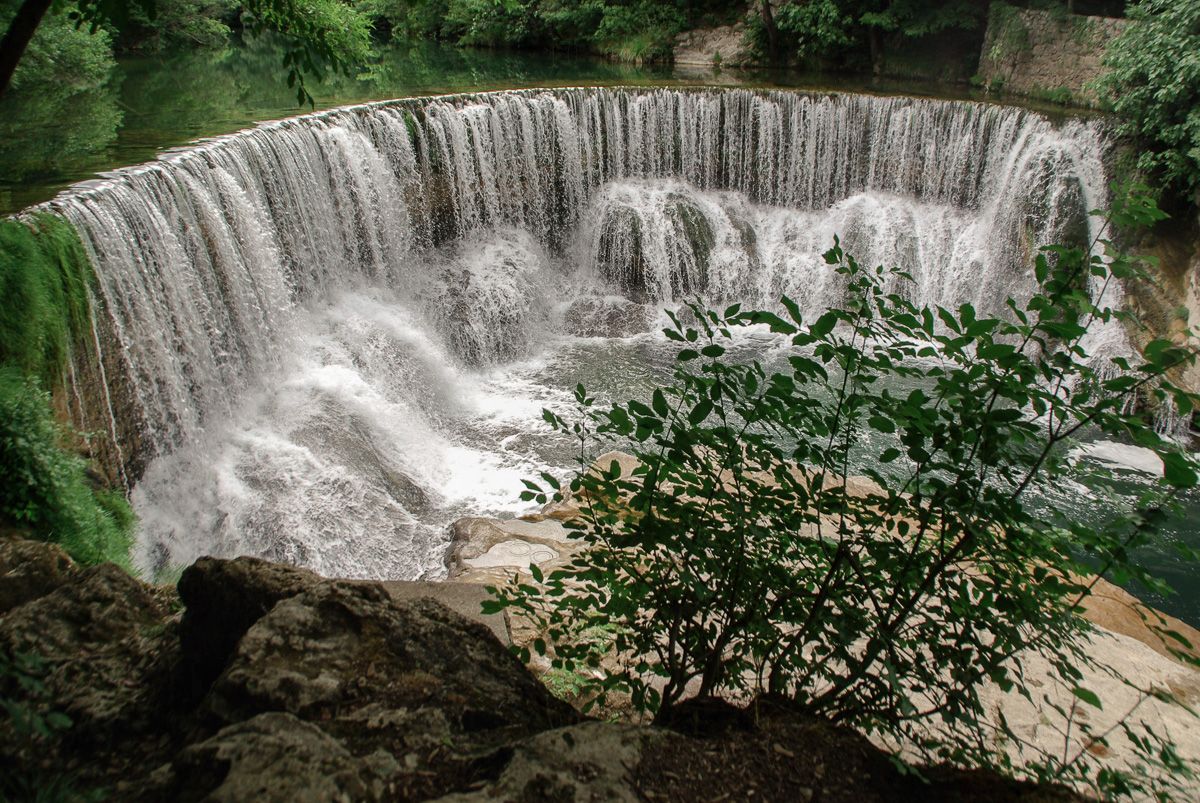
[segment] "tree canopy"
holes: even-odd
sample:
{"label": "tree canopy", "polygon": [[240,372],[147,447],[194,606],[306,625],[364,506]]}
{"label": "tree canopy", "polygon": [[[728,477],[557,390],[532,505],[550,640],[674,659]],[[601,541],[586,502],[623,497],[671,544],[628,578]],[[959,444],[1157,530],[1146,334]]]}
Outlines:
{"label": "tree canopy", "polygon": [[1200,190],[1200,0],[1144,0],[1131,8],[1129,15],[1133,22],[1109,48],[1106,59],[1110,72],[1105,76],[1104,86],[1120,119],[1119,131],[1143,145],[1137,166],[1152,175],[1170,190],[1185,196]]}
{"label": "tree canopy", "polygon": [[[87,55],[93,70],[104,60],[109,36],[213,44],[222,41],[234,25],[255,37],[269,31],[279,35],[286,45],[282,65],[300,103],[313,102],[305,86],[306,75],[320,77],[326,70],[348,71],[371,53],[369,18],[352,6],[337,0],[154,0],[79,0],[56,6],[52,0],[5,0],[0,7],[0,23],[6,31],[0,43],[0,97],[20,78],[16,69],[27,55],[36,57],[43,52]],[[73,37],[78,41],[62,42],[63,37]]]}

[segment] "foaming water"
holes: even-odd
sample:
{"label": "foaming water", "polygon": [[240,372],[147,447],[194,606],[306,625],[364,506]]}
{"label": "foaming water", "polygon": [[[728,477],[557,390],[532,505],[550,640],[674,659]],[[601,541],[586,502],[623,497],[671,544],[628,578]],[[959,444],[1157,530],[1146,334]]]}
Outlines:
{"label": "foaming water", "polygon": [[191,561],[203,554],[252,554],[306,566],[331,577],[439,577],[444,571],[444,524],[455,515],[512,510],[521,490],[520,479],[549,467],[531,448],[497,448],[514,431],[536,425],[542,405],[556,403],[551,392],[501,386],[491,371],[456,367],[457,359],[432,335],[423,315],[388,292],[363,291],[340,294],[329,304],[298,314],[290,353],[267,386],[250,395],[225,426],[211,430],[206,438],[155,460],[134,490],[133,501],[143,521],[136,563],[147,568]]}
{"label": "foaming water", "polygon": [[[647,386],[663,369],[663,349],[651,332],[660,306],[693,296],[764,303],[791,294],[810,315],[844,301],[844,286],[821,258],[836,234],[861,263],[905,267],[916,281],[897,288],[918,302],[994,310],[1033,291],[1029,254],[1048,241],[1088,242],[1096,233],[1086,211],[1105,205],[1100,124],[1073,121],[1059,125],[1028,111],[973,103],[783,92],[578,89],[512,92],[399,101],[308,115],[221,138],[67,193],[51,205],[76,223],[95,264],[109,360],[107,410],[88,412],[91,420],[110,420],[124,453],[141,524],[138,564],[150,570],[205,554],[258,554],[309,566],[327,574],[373,577],[439,576],[448,522],[462,513],[512,510],[524,475],[567,465],[570,451],[540,424],[540,407],[564,404],[577,380],[625,394]],[[1120,331],[1108,331],[1094,345],[1100,358],[1126,349]]]}

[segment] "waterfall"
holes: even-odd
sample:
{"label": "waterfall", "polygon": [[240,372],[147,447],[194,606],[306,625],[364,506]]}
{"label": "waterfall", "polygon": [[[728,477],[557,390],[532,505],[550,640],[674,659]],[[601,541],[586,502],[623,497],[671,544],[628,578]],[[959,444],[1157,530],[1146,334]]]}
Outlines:
{"label": "waterfall", "polygon": [[[131,477],[147,534],[138,560],[147,566],[186,559],[207,550],[273,555],[346,575],[437,573],[440,509],[482,464],[508,477],[528,465],[499,458],[488,438],[516,439],[501,393],[463,391],[463,384],[487,385],[489,367],[533,357],[571,298],[589,294],[592,313],[632,320],[603,298],[660,304],[695,295],[768,303],[786,292],[810,312],[841,302],[844,288],[819,257],[837,234],[862,263],[899,265],[915,275],[906,292],[920,303],[971,303],[991,312],[1034,291],[1028,254],[1051,241],[1085,242],[1094,233],[1086,211],[1106,204],[1101,125],[1081,120],[1056,124],[1034,112],[1001,106],[909,98],[733,90],[566,89],[514,91],[385,102],[312,114],[217,138],[73,189],[49,204],[76,224],[96,269],[111,392],[104,395],[123,415],[93,414],[95,420],[130,421]],[[165,500],[191,492],[190,514]],[[462,422],[489,410],[486,432]]]}

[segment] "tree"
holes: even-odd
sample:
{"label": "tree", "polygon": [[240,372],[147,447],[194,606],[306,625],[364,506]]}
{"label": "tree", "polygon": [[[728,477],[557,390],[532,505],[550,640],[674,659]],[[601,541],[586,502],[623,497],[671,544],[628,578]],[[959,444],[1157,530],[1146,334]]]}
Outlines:
{"label": "tree", "polygon": [[[1169,382],[1173,371],[1196,360],[1196,352],[1161,340],[1149,345],[1140,364],[1094,359],[1084,348],[1090,326],[1128,316],[1094,304],[1086,286],[1138,275],[1139,265],[1106,243],[1107,255],[1055,246],[1038,255],[1034,269],[1042,290],[1023,305],[1009,299],[1009,316],[981,319],[968,304],[954,310],[919,308],[904,298],[905,274],[861,266],[835,245],[825,259],[848,282],[851,304],[808,321],[786,297],[779,311],[711,310],[694,303],[664,333],[680,345],[674,382],[643,400],[601,407],[580,387],[573,419],[546,411],[546,420],[579,443],[580,469],[567,492],[581,515],[570,523],[586,546],[566,567],[497,589],[490,610],[511,609],[543,634],[531,647],[552,656],[553,666],[586,678],[598,700],[617,690],[663,720],[687,696],[786,694],[803,710],[914,747],[928,760],[1006,768],[988,733],[980,691],[986,683],[1042,696],[1024,685],[1022,657],[1032,650],[1049,661],[1067,693],[1088,706],[1103,703],[1080,683],[1086,622],[1076,614],[1099,576],[1115,571],[1154,583],[1128,556],[1162,524],[1174,497],[1197,484],[1197,462],[1130,409],[1142,394],[1172,399],[1187,410],[1200,400]],[[1064,469],[1064,445],[1087,427],[1155,449],[1164,463],[1165,483],[1135,510],[1094,531],[1054,512],[1036,513],[1023,500],[1034,483],[1054,482]],[[1120,793],[1138,782],[1119,773],[1091,775],[1093,757],[1080,746],[1024,769],[1039,778],[1085,779],[1106,792]],[[740,330],[769,327],[787,347],[773,369],[738,355]],[[639,465],[629,473],[617,462],[591,469],[591,452],[613,437],[632,445]],[[1142,193],[1112,214],[1120,224],[1148,223],[1163,217]],[[1148,760],[1172,769],[1173,749],[1140,735]],[[560,483],[545,474],[523,498],[546,502]],[[597,632],[611,634],[611,658],[595,647]],[[1084,746],[1106,739],[1085,726]],[[999,736],[1021,740],[1002,722]]]}
{"label": "tree", "polygon": [[967,0],[793,0],[778,10],[779,29],[792,35],[800,56],[817,56],[835,52],[856,42],[865,42],[869,49],[872,65],[878,68],[883,55],[885,37],[909,39],[937,34],[950,29],[977,30],[986,16],[987,5]]}
{"label": "tree", "polygon": [[1200,189],[1200,0],[1144,0],[1129,9],[1130,23],[1108,49],[1105,61],[1110,70],[1101,81],[1114,110],[1121,119],[1119,131],[1140,144],[1138,167],[1164,185],[1168,191],[1185,198]]}
{"label": "tree", "polygon": [[[370,54],[369,26],[364,16],[338,0],[245,0],[241,5],[241,17],[247,31],[256,36],[270,30],[280,35],[286,44],[283,60],[290,86],[296,88],[298,102],[312,104],[313,100],[305,86],[305,76],[321,77],[326,70],[346,72]],[[22,0],[0,42],[0,98],[9,89],[16,69],[47,14],[54,13],[52,0]],[[162,0],[137,0],[136,5],[119,0],[76,0],[67,12],[78,27],[87,26],[94,31],[108,25],[119,30],[128,26],[138,13],[153,20]]]}

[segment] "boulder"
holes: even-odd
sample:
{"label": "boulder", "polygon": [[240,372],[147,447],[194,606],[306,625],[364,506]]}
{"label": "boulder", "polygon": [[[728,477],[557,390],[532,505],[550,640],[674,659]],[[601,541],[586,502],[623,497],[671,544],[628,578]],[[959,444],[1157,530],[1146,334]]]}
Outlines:
{"label": "boulder", "polygon": [[535,564],[544,570],[569,560],[578,543],[560,521],[549,518],[533,521],[518,519],[506,520],[472,517],[456,520],[451,526],[452,540],[447,561],[449,579],[463,582],[486,583],[499,582],[511,576],[514,571],[527,571],[530,564]]}
{"label": "boulder", "polygon": [[311,571],[250,557],[241,557],[231,560],[202,557],[183,572],[178,584],[179,593],[186,607],[181,626],[180,640],[185,660],[186,681],[190,692],[197,698],[203,694],[220,673],[246,631],[280,601],[302,593],[320,582],[321,578]]}
{"label": "boulder", "polygon": [[74,563],[59,545],[24,539],[9,539],[0,541],[0,615],[26,603],[44,596],[72,580],[78,571]]}
{"label": "boulder", "polygon": [[114,749],[116,742],[159,727],[170,714],[171,687],[178,660],[177,635],[171,615],[172,593],[140,582],[112,563],[74,571],[74,579],[53,591],[8,612],[0,620],[0,653],[36,656],[43,686],[32,702],[39,711],[64,713],[72,720],[70,735],[73,744],[93,746],[103,750]]}
{"label": "boulder", "polygon": [[0,647],[13,652],[35,653],[50,663],[68,660],[106,649],[146,628],[160,624],[165,617],[167,604],[154,590],[114,564],[104,564],[79,571],[71,581],[8,612],[0,629]]}
{"label": "boulder", "polygon": [[201,801],[208,803],[321,803],[337,801],[378,801],[386,795],[389,779],[400,768],[393,757],[380,750],[359,758],[351,754],[344,745],[317,727],[286,713],[266,713],[223,729],[211,738],[184,748],[169,765],[156,772],[147,784],[132,792],[134,797],[190,803]]}
{"label": "boulder", "polygon": [[587,722],[536,735],[516,748],[512,758],[498,779],[484,789],[441,797],[438,803],[467,803],[471,801],[617,801],[632,803],[645,800],[631,778],[631,769],[638,766],[647,746],[676,737],[668,731],[649,727],[597,722]]}
{"label": "boulder", "polygon": [[429,598],[398,602],[378,583],[327,581],[279,603],[246,632],[227,666],[202,704],[202,713],[208,721],[233,724],[275,710],[315,723],[358,755],[379,749],[404,758],[404,776],[398,781],[408,798],[453,791],[482,776],[494,775],[492,754],[533,733],[576,722],[579,716],[569,705],[553,697],[482,623],[470,621]]}

